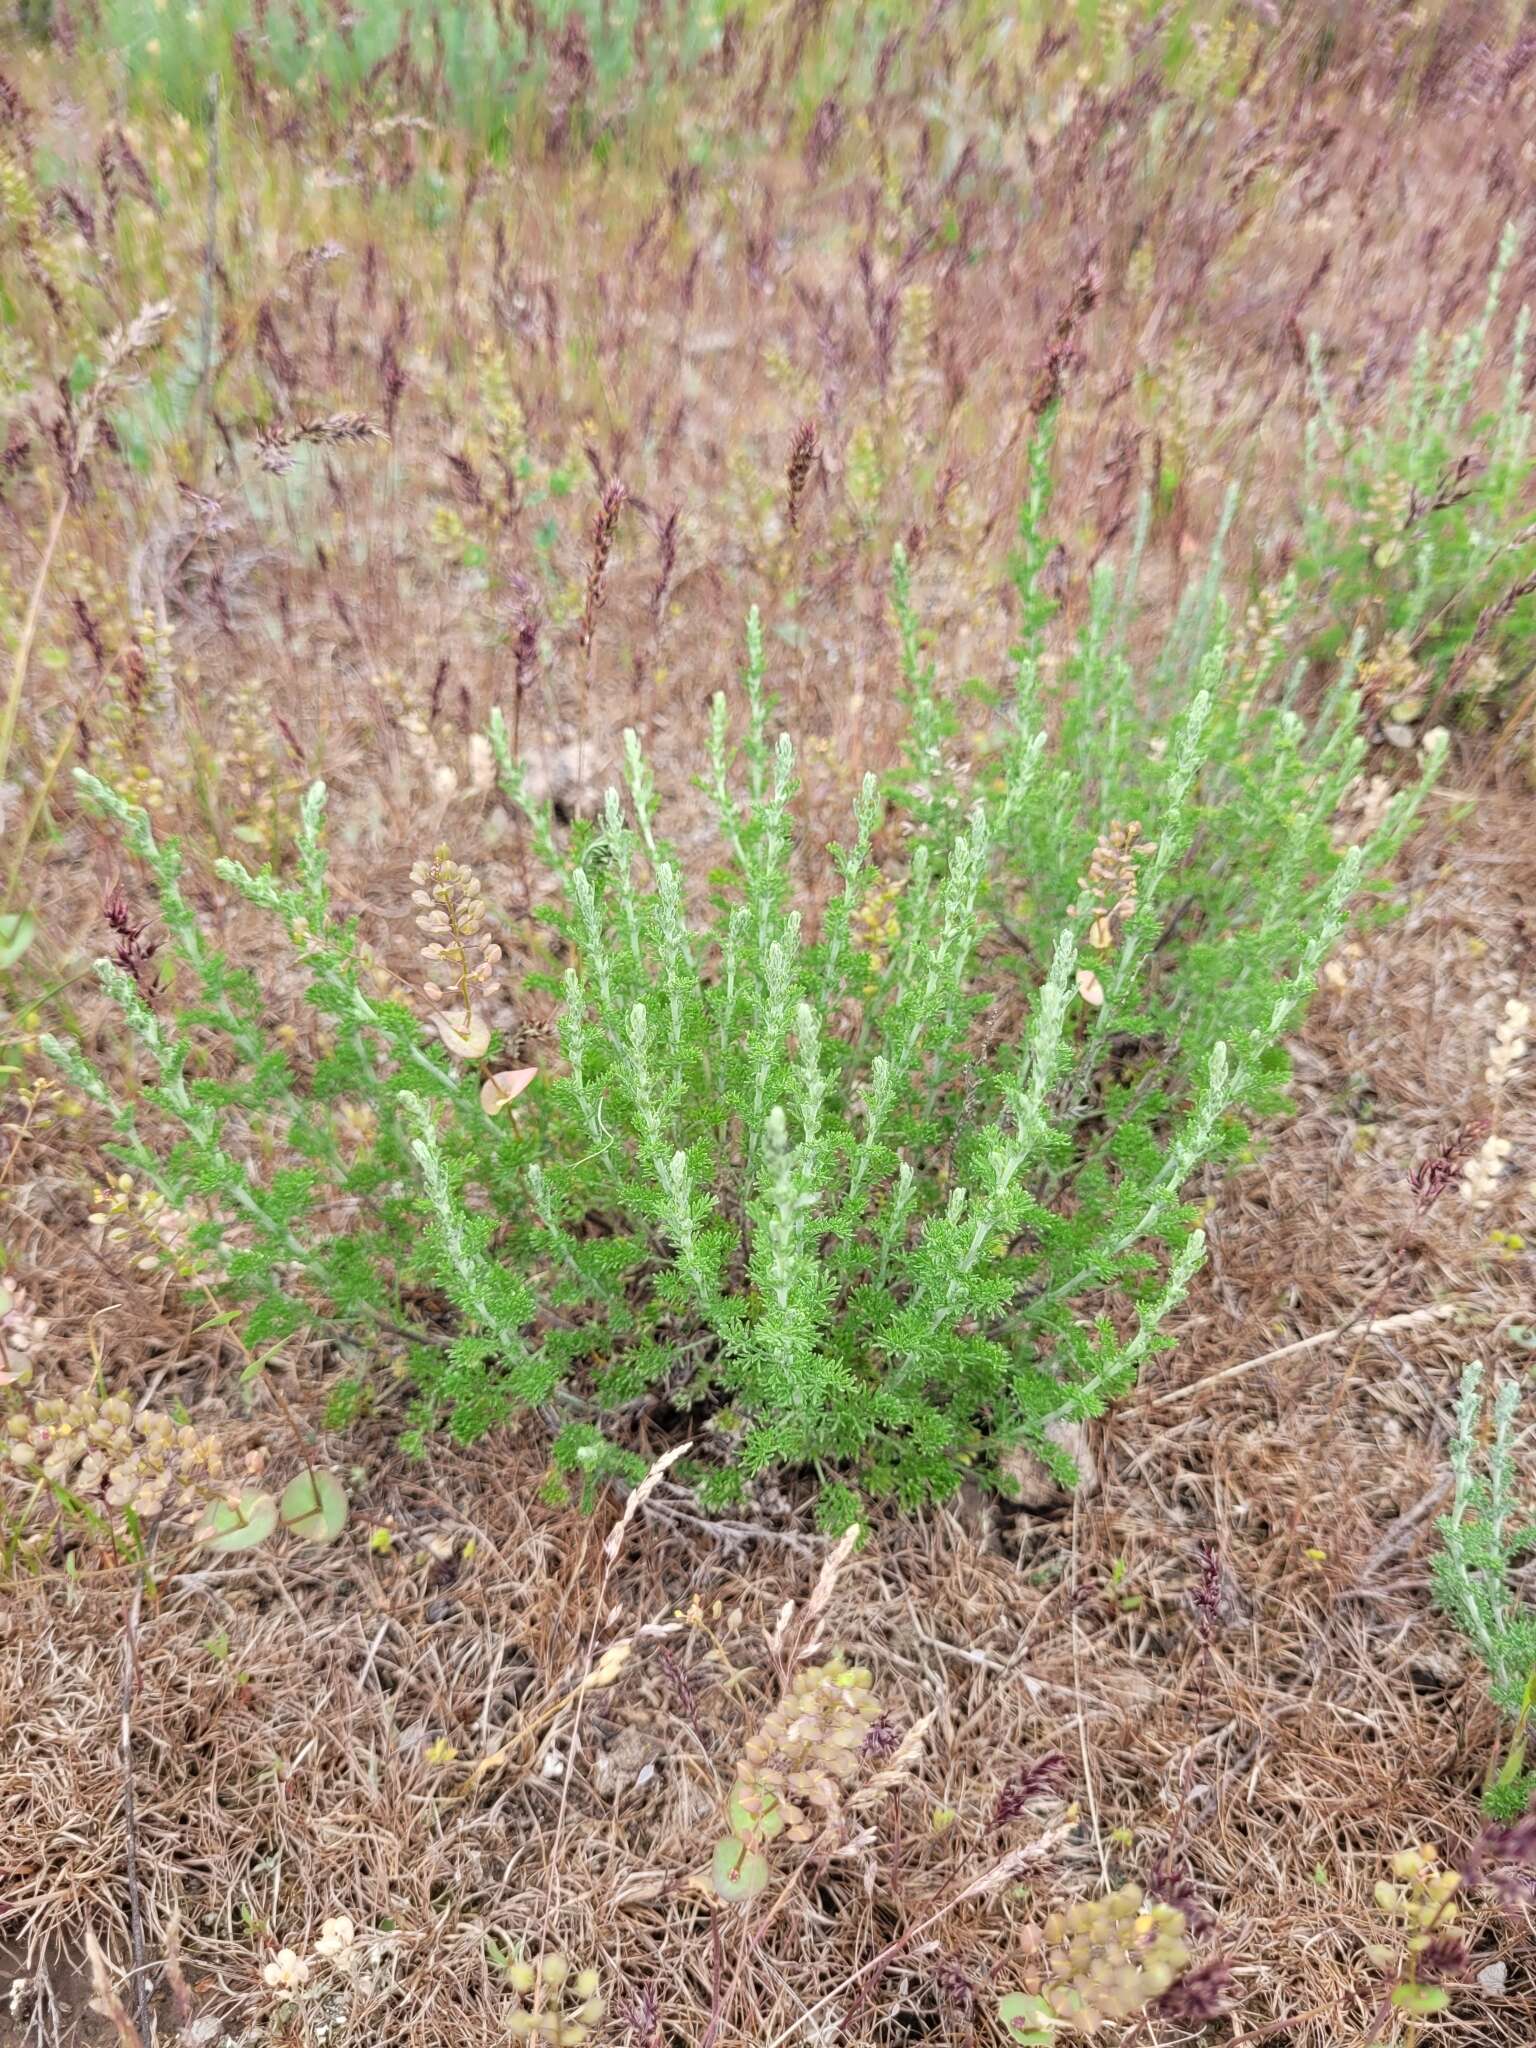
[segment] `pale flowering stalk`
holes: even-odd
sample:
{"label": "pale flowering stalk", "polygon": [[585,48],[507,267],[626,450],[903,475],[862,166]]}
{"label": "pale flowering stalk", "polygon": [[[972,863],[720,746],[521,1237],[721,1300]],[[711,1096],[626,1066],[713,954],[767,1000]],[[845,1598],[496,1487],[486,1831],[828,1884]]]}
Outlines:
{"label": "pale flowering stalk", "polygon": [[1514,1067],[1524,1056],[1528,1048],[1526,1035],[1531,1021],[1531,1008],[1526,1002],[1512,998],[1505,1003],[1504,1017],[1496,1029],[1484,1078],[1490,1088],[1497,1094],[1501,1093]]}
{"label": "pale flowering stalk", "polygon": [[1462,1194],[1475,1210],[1490,1209],[1497,1196],[1499,1183],[1513,1148],[1511,1140],[1497,1133],[1498,1110],[1506,1086],[1517,1063],[1526,1055],[1528,1042],[1525,1035],[1531,1022],[1530,1005],[1514,997],[1506,1001],[1503,1017],[1496,1029],[1483,1076],[1493,1098],[1493,1112],[1490,1121],[1494,1126],[1463,1171]]}

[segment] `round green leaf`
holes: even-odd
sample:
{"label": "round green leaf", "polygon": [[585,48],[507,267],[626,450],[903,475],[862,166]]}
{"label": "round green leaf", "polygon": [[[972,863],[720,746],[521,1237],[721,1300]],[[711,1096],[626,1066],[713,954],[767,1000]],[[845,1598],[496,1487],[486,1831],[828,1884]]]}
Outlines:
{"label": "round green leaf", "polygon": [[210,1549],[221,1553],[238,1552],[256,1547],[273,1533],[278,1524],[278,1505],[269,1493],[247,1489],[235,1506],[224,1500],[214,1503],[200,1533]]}
{"label": "round green leaf", "polygon": [[763,1812],[759,1816],[748,1812],[742,1803],[739,1789],[733,1791],[728,1808],[729,1821],[735,1835],[745,1840],[772,1840],[782,1832],[785,1824],[776,1796],[768,1792]]}
{"label": "round green leaf", "polygon": [[348,1511],[347,1496],[339,1480],[327,1469],[300,1472],[289,1484],[282,1495],[280,1514],[283,1526],[301,1540],[322,1544],[333,1542],[345,1527]]}
{"label": "round green leaf", "polygon": [[997,2008],[997,2017],[1009,2039],[1023,2048],[1050,2048],[1056,2037],[1056,2017],[1043,1999],[1029,1994],[1011,1993],[1000,1999]]}
{"label": "round green leaf", "polygon": [[1446,2009],[1451,1999],[1448,1991],[1444,1986],[1402,1982],[1393,1989],[1390,2000],[1394,2006],[1415,2015],[1427,2015]]}
{"label": "round green leaf", "polygon": [[769,1874],[766,1859],[737,1836],[729,1836],[717,1843],[713,1854],[711,1875],[715,1890],[721,1898],[732,1902],[748,1900],[761,1894],[768,1884]]}

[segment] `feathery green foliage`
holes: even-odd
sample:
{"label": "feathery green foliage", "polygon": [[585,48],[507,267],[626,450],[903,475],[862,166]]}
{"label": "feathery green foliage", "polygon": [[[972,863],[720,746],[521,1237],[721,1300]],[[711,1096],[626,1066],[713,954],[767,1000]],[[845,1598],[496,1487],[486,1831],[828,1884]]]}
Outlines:
{"label": "feathery green foliage", "polygon": [[1515,1725],[1502,1762],[1490,1771],[1484,1798],[1490,1812],[1506,1820],[1522,1814],[1536,1789],[1536,1773],[1525,1770],[1528,1725],[1536,1703],[1536,1610],[1523,1602],[1514,1580],[1521,1559],[1536,1545],[1536,1517],[1518,1498],[1514,1437],[1520,1390],[1513,1378],[1500,1385],[1494,1397],[1491,1437],[1481,1442],[1483,1367],[1473,1364],[1464,1372],[1450,1455],[1454,1484],[1452,1506],[1438,1522],[1441,1544],[1432,1565],[1436,1601],[1464,1633],[1488,1673],[1492,1698]]}
{"label": "feathery green foliage", "polygon": [[1333,402],[1315,335],[1309,355],[1315,411],[1307,432],[1306,572],[1315,582],[1330,622],[1317,643],[1324,653],[1335,652],[1354,625],[1365,628],[1373,648],[1367,679],[1380,717],[1406,730],[1454,709],[1466,722],[1484,722],[1489,711],[1510,712],[1529,681],[1536,645],[1536,462],[1527,392],[1528,308],[1517,314],[1500,401],[1490,411],[1479,408],[1478,391],[1505,285],[1520,242],[1513,225],[1503,234],[1480,315],[1440,354],[1425,331],[1407,377],[1388,394],[1379,424],[1347,430]]}
{"label": "feathery green foliage", "polygon": [[1049,420],[1039,437],[1016,569],[1022,623],[1005,738],[976,768],[954,757],[954,718],[896,558],[893,606],[911,716],[905,756],[888,789],[866,777],[847,838],[810,871],[795,844],[795,748],[776,726],[759,621],[748,620],[744,733],[715,700],[703,780],[714,806],[721,860],[702,899],[688,890],[638,742],[626,735],[626,787],[567,835],[528,791],[499,717],[490,735],[503,783],[559,889],[549,913],[563,1063],[509,1113],[482,1108],[482,1062],[362,985],[356,932],[327,901],[320,787],[303,805],[292,879],[220,861],[221,878],[279,921],[302,962],[326,1043],[307,1072],[267,1037],[260,990],[207,946],[180,892],[177,847],[157,845],[146,816],[101,782],[80,778],[149,870],[191,999],[175,1018],[153,1012],[119,967],[97,970],[155,1071],[147,1099],[184,1134],[162,1157],[75,1050],[53,1052],[116,1121],[119,1156],[178,1207],[199,1211],[196,1246],[244,1309],[250,1343],[270,1346],[311,1324],[411,1336],[417,1430],[442,1420],[468,1438],[528,1408],[564,1419],[555,1462],[585,1482],[635,1469],[623,1419],[640,1402],[704,1417],[709,1447],[690,1477],[715,1504],[780,1467],[819,1473],[828,1525],[847,1526],[855,1487],[914,1505],[974,1477],[996,1483],[1020,1443],[1070,1478],[1057,1426],[1103,1412],[1156,1349],[1204,1249],[1190,1186],[1282,1098],[1284,1043],[1357,894],[1409,827],[1420,790],[1396,797],[1366,846],[1336,846],[1331,825],[1363,755],[1347,676],[1306,723],[1278,683],[1229,651],[1215,563],[1145,673],[1129,652],[1135,580],[1103,573],[1066,670],[1071,687],[1054,736],[1042,708],[1060,693],[1047,649]]}

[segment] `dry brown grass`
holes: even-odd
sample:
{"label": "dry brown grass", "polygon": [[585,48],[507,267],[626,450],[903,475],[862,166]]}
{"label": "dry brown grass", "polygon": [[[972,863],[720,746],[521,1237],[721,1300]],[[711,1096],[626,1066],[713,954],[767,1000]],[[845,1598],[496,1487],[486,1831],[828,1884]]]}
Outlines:
{"label": "dry brown grass", "polygon": [[[467,736],[516,691],[514,641],[532,616],[539,650],[523,676],[529,741],[566,782],[577,759],[599,781],[625,721],[645,729],[665,773],[685,777],[709,696],[733,677],[748,602],[786,632],[778,675],[804,739],[821,744],[840,824],[846,789],[885,757],[894,713],[884,589],[892,541],[904,535],[916,557],[918,601],[955,674],[994,675],[1011,630],[1003,557],[1021,493],[1031,399],[1055,349],[1065,394],[1059,510],[1070,608],[1081,604],[1087,566],[1125,540],[1143,485],[1165,479],[1153,558],[1175,588],[1208,538],[1229,480],[1246,493],[1233,556],[1239,584],[1273,575],[1291,549],[1305,390],[1297,342],[1315,330],[1346,405],[1369,406],[1406,362],[1421,326],[1453,331],[1480,297],[1500,228],[1517,209],[1536,81],[1488,10],[1467,9],[1408,44],[1336,19],[1321,68],[1305,21],[1265,40],[1237,101],[1190,99],[1148,64],[1127,83],[1074,87],[1070,45],[1013,79],[987,78],[949,114],[948,155],[932,157],[923,92],[890,95],[831,153],[727,156],[709,177],[668,160],[485,165],[441,135],[445,219],[426,227],[411,195],[426,144],[408,123],[338,136],[321,123],[226,137],[211,424],[111,483],[70,526],[43,627],[69,665],[34,677],[35,721],[83,712],[82,749],[98,745],[133,612],[149,605],[198,671],[178,684],[174,735],[160,743],[171,816],[225,839],[250,808],[241,777],[278,789],[321,772],[354,807],[356,841],[371,863],[416,825],[476,829],[464,796]],[[123,186],[112,243],[96,161],[114,118],[82,78],[26,73],[32,148],[54,154],[97,214],[84,272],[121,317],[170,294],[187,345],[204,286],[204,173],[196,150],[138,136],[170,200],[156,217]],[[477,350],[503,348],[537,470],[563,465],[571,495],[494,520],[470,498],[496,498]],[[21,581],[47,513],[32,474],[48,449],[46,397],[19,411],[0,513]],[[350,414],[389,426],[389,449],[323,449],[299,486],[263,476],[262,450],[306,421]],[[611,479],[628,487],[590,654],[590,734],[584,593],[592,509]],[[797,532],[789,532],[786,469],[805,414],[822,443]],[[848,482],[864,434],[886,475],[877,503],[855,505]],[[40,309],[36,346],[49,369],[66,370],[79,340]],[[422,716],[454,795],[419,770],[400,721]],[[1513,310],[1536,282],[1536,241],[1527,240],[1505,302]],[[450,514],[485,558],[468,568],[438,529]],[[255,736],[233,714],[244,685],[259,693]],[[1093,304],[1059,333],[1084,279]]]}

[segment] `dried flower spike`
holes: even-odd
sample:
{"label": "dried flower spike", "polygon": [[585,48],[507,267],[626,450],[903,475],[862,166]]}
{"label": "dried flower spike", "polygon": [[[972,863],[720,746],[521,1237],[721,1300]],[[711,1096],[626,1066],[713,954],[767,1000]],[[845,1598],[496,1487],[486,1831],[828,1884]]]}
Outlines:
{"label": "dried flower spike", "polygon": [[1457,1180],[1465,1163],[1475,1155],[1491,1130],[1487,1120],[1479,1119],[1463,1125],[1443,1139],[1436,1153],[1411,1169],[1408,1178],[1419,1212],[1425,1214]]}
{"label": "dried flower spike", "polygon": [[1205,2025],[1229,2011],[1236,2000],[1236,1982],[1230,1965],[1222,1958],[1214,1958],[1193,1967],[1154,2002],[1152,2009],[1158,2017],[1182,2025],[1196,2027]]}
{"label": "dried flower spike", "polygon": [[819,438],[815,422],[808,418],[800,423],[793,440],[786,473],[788,525],[792,533],[798,531],[807,487],[820,451]]}
{"label": "dried flower spike", "polygon": [[593,520],[591,547],[581,629],[581,646],[584,654],[590,651],[595,630],[596,616],[604,597],[607,572],[620,515],[628,495],[624,484],[614,479],[604,490]]}
{"label": "dried flower spike", "polygon": [[376,441],[389,438],[378,425],[362,413],[343,411],[322,418],[301,420],[289,426],[273,426],[263,430],[257,438],[257,464],[270,474],[281,475],[293,469],[295,448],[305,445],[332,446]]}
{"label": "dried flower spike", "polygon": [[116,941],[113,956],[115,963],[131,976],[140,994],[148,1001],[153,1000],[158,977],[150,964],[157,949],[154,941],[145,941],[143,937],[148,921],[134,919],[122,887],[114,886],[103,901],[103,916]]}
{"label": "dried flower spike", "polygon": [[994,1828],[1003,1829],[1024,1816],[1033,1802],[1043,1797],[1059,1795],[1068,1772],[1067,1759],[1059,1752],[1048,1752],[1027,1766],[1004,1785],[994,1804],[992,1823]]}

